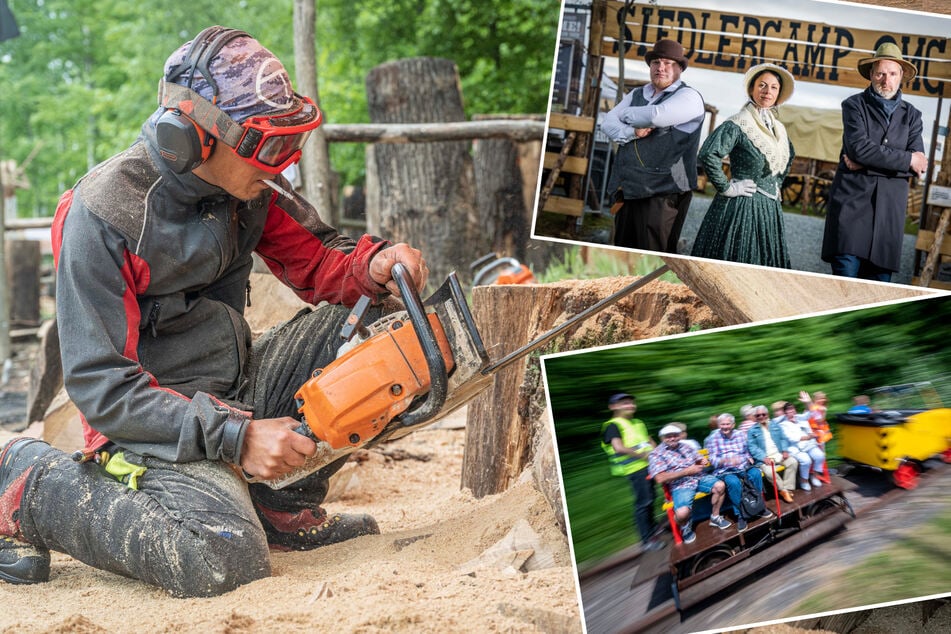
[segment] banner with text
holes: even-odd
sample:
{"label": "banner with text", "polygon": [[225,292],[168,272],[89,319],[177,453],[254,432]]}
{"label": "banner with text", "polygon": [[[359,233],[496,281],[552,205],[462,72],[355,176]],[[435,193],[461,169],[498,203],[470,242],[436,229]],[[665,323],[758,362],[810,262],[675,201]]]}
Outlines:
{"label": "banner with text", "polygon": [[[750,67],[763,62],[773,62],[788,69],[797,80],[860,88],[865,88],[870,83],[857,72],[857,62],[872,55],[879,45],[885,42],[893,42],[901,48],[903,57],[918,68],[918,76],[903,87],[903,93],[938,97],[944,83],[951,81],[951,46],[947,37],[881,32],[795,19],[751,15],[694,8],[667,7],[638,3],[625,10],[624,2],[607,2],[608,12],[600,55],[617,57],[622,46],[625,59],[641,59],[659,38],[676,39],[684,46],[690,67],[741,73]],[[950,86],[945,94],[951,96]]]}

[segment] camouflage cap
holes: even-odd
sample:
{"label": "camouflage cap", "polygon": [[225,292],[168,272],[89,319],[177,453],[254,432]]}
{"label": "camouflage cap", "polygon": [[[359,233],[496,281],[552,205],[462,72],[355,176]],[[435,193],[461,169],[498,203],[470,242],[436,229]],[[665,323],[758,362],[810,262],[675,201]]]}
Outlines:
{"label": "camouflage cap", "polygon": [[[187,87],[190,78],[192,89],[206,99],[213,102],[232,119],[239,123],[251,117],[287,109],[294,103],[294,93],[290,78],[281,61],[270,51],[252,37],[242,36],[229,40],[208,63],[208,69],[218,90],[217,100],[212,86],[196,66],[193,75],[188,69],[174,78],[173,82]],[[164,77],[183,63],[191,45],[191,40],[177,49],[165,62]]]}

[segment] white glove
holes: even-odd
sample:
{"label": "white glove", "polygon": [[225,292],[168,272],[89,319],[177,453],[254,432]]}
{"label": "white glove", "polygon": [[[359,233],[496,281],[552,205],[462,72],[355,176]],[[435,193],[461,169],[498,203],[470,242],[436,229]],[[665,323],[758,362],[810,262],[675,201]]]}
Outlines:
{"label": "white glove", "polygon": [[755,181],[751,179],[746,179],[742,180],[731,180],[728,189],[721,193],[722,195],[730,198],[741,196],[751,197],[756,192],[757,188]]}

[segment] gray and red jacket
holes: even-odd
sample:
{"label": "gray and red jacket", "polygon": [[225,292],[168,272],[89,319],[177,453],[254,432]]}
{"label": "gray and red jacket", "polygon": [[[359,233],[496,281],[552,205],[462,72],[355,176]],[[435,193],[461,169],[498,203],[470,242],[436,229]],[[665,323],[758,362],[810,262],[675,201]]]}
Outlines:
{"label": "gray and red jacket", "polygon": [[367,235],[355,242],[321,222],[314,208],[299,198],[289,199],[270,191],[245,203],[190,173],[178,175],[168,169],[156,151],[151,119],[134,145],[91,170],[59,201],[51,233],[57,270],[57,317],[66,390],[82,415],[87,449],[96,449],[110,440],[129,450],[175,462],[215,459],[238,464],[243,438],[252,413],[234,406],[252,336],[242,313],[249,299],[252,252],[258,252],[272,272],[305,301],[353,304],[364,293],[381,300],[387,291],[368,276],[369,260],[389,243]]}

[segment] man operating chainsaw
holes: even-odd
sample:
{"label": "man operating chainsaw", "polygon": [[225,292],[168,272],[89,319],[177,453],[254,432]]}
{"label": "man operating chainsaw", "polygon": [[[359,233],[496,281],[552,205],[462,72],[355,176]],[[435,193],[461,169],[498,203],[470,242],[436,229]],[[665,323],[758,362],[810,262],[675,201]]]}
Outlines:
{"label": "man operating chainsaw", "polygon": [[[0,578],[17,584],[47,581],[51,550],[62,551],[90,565],[159,586],[178,596],[214,596],[270,574],[269,548],[301,551],[380,531],[371,516],[328,515],[321,507],[329,479],[346,457],[280,490],[246,482],[249,477],[277,478],[302,465],[317,445],[297,431],[295,392],[315,370],[333,361],[339,346],[338,333],[349,309],[362,295],[379,302],[396,289],[391,268],[401,262],[416,288],[425,287],[428,271],[418,250],[365,235],[355,242],[322,223],[313,207],[293,194],[281,172],[300,158],[302,144],[322,120],[315,103],[293,91],[286,69],[274,55],[246,33],[217,26],[203,31],[168,57],[159,86],[159,109],[144,123],[139,139],[128,149],[92,169],[59,201],[52,232],[57,269],[57,315],[66,389],[82,415],[86,448],[72,457],[35,439],[14,438],[0,452]],[[243,311],[250,298],[252,251],[303,300],[320,307],[302,313],[252,343]],[[366,319],[382,315],[375,306]]]}

